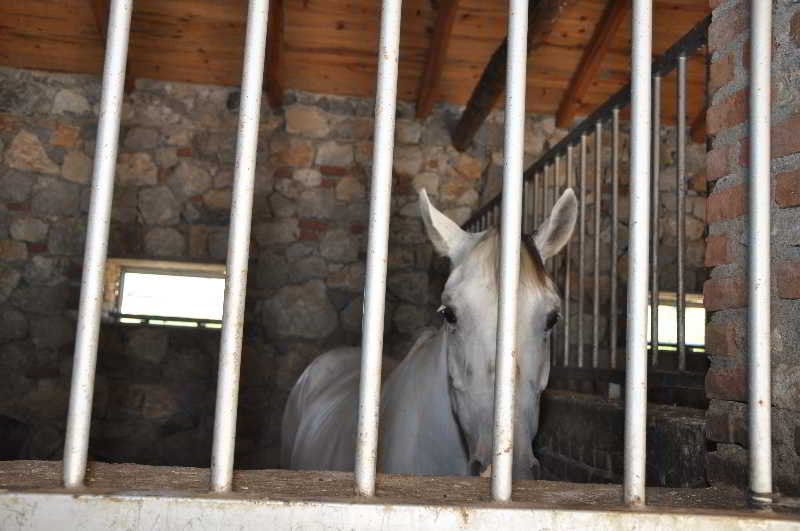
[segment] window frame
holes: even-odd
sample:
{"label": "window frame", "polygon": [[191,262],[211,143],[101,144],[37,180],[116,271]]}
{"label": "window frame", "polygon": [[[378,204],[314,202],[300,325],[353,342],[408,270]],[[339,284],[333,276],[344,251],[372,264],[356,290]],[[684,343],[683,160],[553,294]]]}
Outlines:
{"label": "window frame", "polygon": [[[138,273],[217,278],[222,278],[227,283],[227,273],[226,264],[119,258],[108,258],[106,262],[104,281],[104,292],[102,304],[102,317],[104,322],[109,323],[121,324],[127,326],[151,326],[183,328],[217,329],[221,327],[222,320],[215,320],[157,315],[128,315],[121,312],[124,277],[126,273]],[[140,319],[142,322],[126,322],[122,319]]]}

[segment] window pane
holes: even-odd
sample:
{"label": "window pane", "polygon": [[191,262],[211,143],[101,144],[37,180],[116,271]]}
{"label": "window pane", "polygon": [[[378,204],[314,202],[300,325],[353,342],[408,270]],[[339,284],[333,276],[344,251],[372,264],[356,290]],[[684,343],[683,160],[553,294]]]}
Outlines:
{"label": "window pane", "polygon": [[124,314],[178,317],[199,319],[222,320],[225,279],[220,278],[165,274],[129,272],[123,272],[120,312]]}
{"label": "window pane", "polygon": [[[706,322],[705,309],[701,307],[685,307],[685,341],[687,345],[705,346],[705,326]],[[660,304],[658,314],[658,340],[660,344],[677,344],[677,310],[676,306]],[[650,305],[648,305],[647,316],[647,341],[651,342],[651,320]]]}

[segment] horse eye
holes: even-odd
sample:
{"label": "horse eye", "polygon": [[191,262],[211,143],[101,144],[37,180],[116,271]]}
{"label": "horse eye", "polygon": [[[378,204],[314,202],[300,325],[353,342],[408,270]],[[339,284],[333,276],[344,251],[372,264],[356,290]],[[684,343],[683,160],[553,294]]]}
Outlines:
{"label": "horse eye", "polygon": [[557,311],[552,311],[547,315],[546,327],[546,331],[549,331],[556,325],[560,318],[560,313]]}
{"label": "horse eye", "polygon": [[457,320],[455,313],[450,307],[443,305],[436,309],[438,313],[443,316],[446,321],[451,324],[456,324]]}

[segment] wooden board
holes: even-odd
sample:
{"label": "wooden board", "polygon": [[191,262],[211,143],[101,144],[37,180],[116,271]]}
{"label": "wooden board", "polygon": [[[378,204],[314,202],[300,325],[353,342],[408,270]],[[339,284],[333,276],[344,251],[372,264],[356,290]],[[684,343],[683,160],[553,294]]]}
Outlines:
{"label": "wooden board", "polygon": [[[239,85],[245,29],[246,2],[242,0],[136,0],[132,22],[129,58],[130,75],[157,79],[229,85]],[[377,61],[376,51],[380,21],[380,2],[373,0],[350,0],[344,3],[327,0],[285,0],[285,11],[283,80],[286,88],[365,97],[374,96]],[[104,43],[98,32],[90,0],[29,0],[0,3],[0,65],[37,69],[98,74],[102,71]],[[491,55],[506,34],[506,0],[460,0],[442,75],[433,100],[461,104],[465,103]],[[557,24],[544,46],[529,59],[527,98],[529,111],[554,113],[605,6],[605,0],[581,0]],[[403,7],[399,88],[399,98],[414,102],[422,75],[437,13],[431,0],[405,0]],[[579,115],[590,112],[628,81],[630,66],[630,17],[622,24],[580,106]],[[693,0],[656,0],[654,11],[654,53],[662,52],[708,14],[707,3]],[[690,70],[690,111],[701,108],[704,91],[705,70],[702,61],[693,61]],[[663,106],[667,114],[674,108],[674,95],[665,95]]]}

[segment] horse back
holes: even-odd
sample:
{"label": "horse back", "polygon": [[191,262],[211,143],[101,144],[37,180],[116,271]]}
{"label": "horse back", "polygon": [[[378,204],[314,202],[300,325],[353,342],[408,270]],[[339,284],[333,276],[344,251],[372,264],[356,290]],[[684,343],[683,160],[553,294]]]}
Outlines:
{"label": "horse back", "polygon": [[354,459],[360,366],[360,350],[356,348],[340,348],[326,353],[315,359],[304,371],[290,393],[284,413],[282,424],[282,440],[281,463],[284,468],[315,470],[336,470],[353,471]]}

